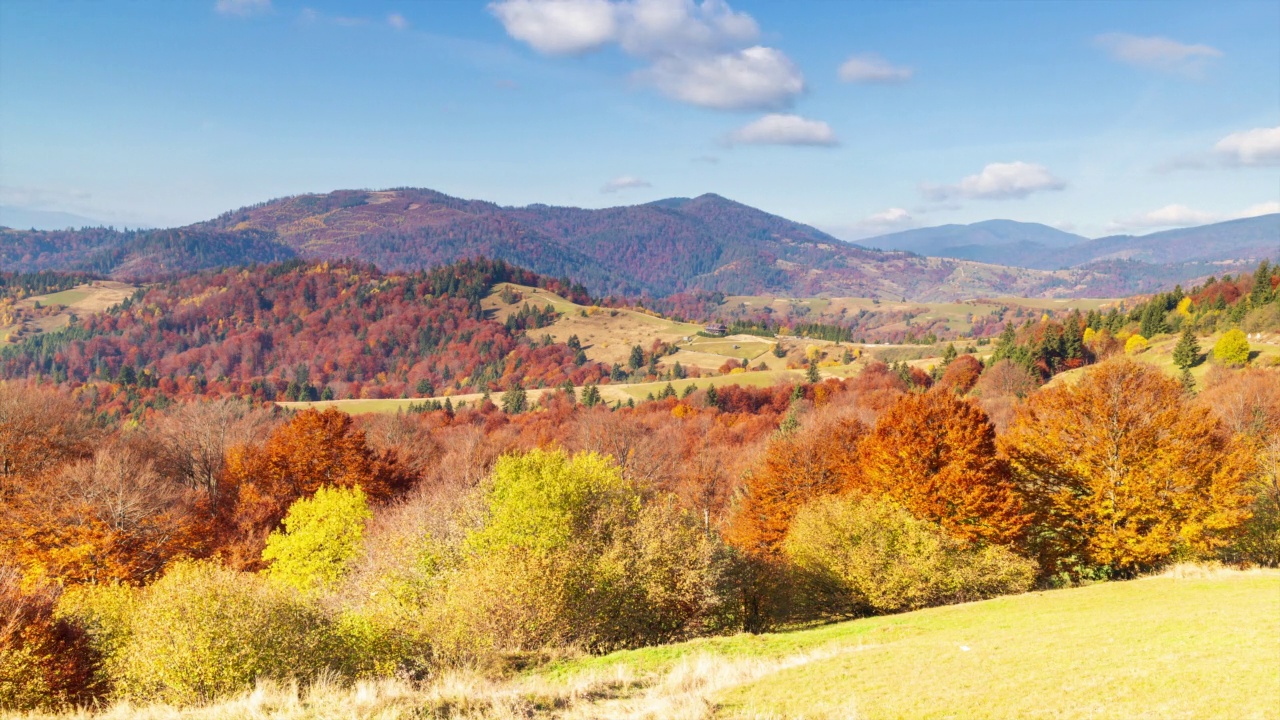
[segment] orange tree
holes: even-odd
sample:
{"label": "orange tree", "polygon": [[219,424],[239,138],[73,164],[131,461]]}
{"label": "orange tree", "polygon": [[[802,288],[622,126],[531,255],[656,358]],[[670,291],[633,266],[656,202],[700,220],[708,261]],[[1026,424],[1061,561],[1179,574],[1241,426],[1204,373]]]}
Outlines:
{"label": "orange tree", "polygon": [[856,448],[866,432],[866,426],[856,419],[844,418],[791,432],[781,432],[771,441],[760,466],[747,477],[736,511],[725,534],[728,541],[743,553],[745,561],[741,568],[743,628],[752,632],[764,630],[774,622],[785,618],[791,610],[791,584],[781,549],[794,518],[803,505],[814,499],[839,493],[847,489],[857,478]]}
{"label": "orange tree", "polygon": [[905,395],[881,417],[860,448],[861,480],[851,488],[876,496],[887,496],[919,518],[936,522],[953,536],[963,540],[1006,544],[1017,540],[1027,520],[1005,464],[997,455],[995,430],[985,413],[973,402],[959,398],[952,390],[941,388],[926,393]]}
{"label": "orange tree", "polygon": [[333,409],[319,411],[308,409],[300,412],[288,423],[276,429],[262,446],[240,446],[228,451],[222,497],[235,498],[224,507],[233,535],[227,548],[229,561],[242,567],[256,569],[268,533],[280,523],[292,503],[299,498],[312,496],[319,487],[361,487],[371,501],[385,500],[409,487],[414,478],[398,461],[393,450],[378,452],[367,444],[364,432],[355,428],[349,415]]}
{"label": "orange tree", "polygon": [[866,426],[856,419],[845,418],[801,431],[782,433],[771,442],[760,467],[748,476],[738,508],[727,534],[729,541],[749,555],[769,558],[778,554],[793,519],[800,507],[812,499],[841,492],[849,486],[858,472],[858,465],[854,460],[858,443],[866,432]]}
{"label": "orange tree", "polygon": [[1035,518],[1029,541],[1046,572],[1091,575],[1127,575],[1156,566],[1172,557],[1205,556],[1230,541],[1233,531],[1249,517],[1246,484],[1254,469],[1254,459],[1245,444],[1236,439],[1208,409],[1189,403],[1179,383],[1156,369],[1121,357],[1091,368],[1077,383],[1046,388],[1030,396],[1001,440],[1019,489]]}
{"label": "orange tree", "polygon": [[0,510],[0,548],[30,578],[53,578],[70,583],[122,581],[141,584],[158,574],[171,559],[182,556],[199,556],[207,552],[210,516],[204,494],[160,475],[140,450],[117,442],[99,449],[92,458],[65,466],[59,472],[24,484],[9,495]]}

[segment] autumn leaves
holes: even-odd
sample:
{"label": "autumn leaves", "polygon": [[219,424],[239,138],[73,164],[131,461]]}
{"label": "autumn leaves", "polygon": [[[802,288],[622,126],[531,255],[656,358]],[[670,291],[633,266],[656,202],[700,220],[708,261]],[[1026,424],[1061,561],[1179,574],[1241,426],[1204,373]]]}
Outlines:
{"label": "autumn leaves", "polygon": [[1256,443],[1232,433],[1210,409],[1186,395],[1179,384],[1154,368],[1120,358],[1090,368],[1078,382],[1041,389],[1019,405],[1009,430],[1000,437],[979,406],[947,389],[902,395],[871,428],[851,418],[773,440],[759,469],[750,476],[728,536],[746,554],[778,559],[792,520],[806,504],[824,496],[853,494],[892,501],[914,517],[940,526],[951,537],[974,544],[1007,546],[1038,561],[1042,577],[1125,576],[1158,566],[1171,557],[1210,557],[1228,545],[1249,516],[1253,496],[1246,487],[1257,471]]}

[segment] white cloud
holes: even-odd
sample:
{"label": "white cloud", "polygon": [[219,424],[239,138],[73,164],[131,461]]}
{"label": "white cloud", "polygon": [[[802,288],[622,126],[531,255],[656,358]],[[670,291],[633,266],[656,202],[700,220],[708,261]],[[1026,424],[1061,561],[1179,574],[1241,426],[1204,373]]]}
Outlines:
{"label": "white cloud", "polygon": [[223,15],[245,17],[270,11],[272,7],[271,0],[218,0],[215,4],[215,11]]}
{"label": "white cloud", "polygon": [[1280,213],[1280,201],[1272,201],[1257,204],[1246,208],[1239,216],[1245,218]]}
{"label": "white cloud", "polygon": [[842,64],[839,69],[839,76],[844,82],[888,84],[905,82],[911,79],[913,75],[913,68],[893,65],[883,58],[874,54],[864,54],[851,57]]}
{"label": "white cloud", "polygon": [[1280,201],[1270,201],[1253,205],[1235,213],[1216,213],[1198,210],[1179,204],[1171,204],[1155,210],[1119,219],[1109,224],[1109,229],[1116,231],[1188,227],[1271,214],[1280,213]]}
{"label": "white cloud", "polygon": [[1052,175],[1047,168],[1041,165],[1017,161],[1009,163],[993,163],[986,165],[980,173],[963,178],[959,183],[951,185],[921,185],[921,191],[927,198],[937,201],[956,199],[1005,199],[1024,198],[1035,192],[1063,190],[1067,184]]}
{"label": "white cloud", "polygon": [[606,183],[601,189],[601,193],[614,193],[622,190],[652,187],[651,183],[646,181],[632,176],[624,175],[615,178]]}
{"label": "white cloud", "polygon": [[525,42],[538,51],[549,54],[573,54],[593,50],[615,39],[617,32],[616,6],[607,0],[504,0],[489,4],[489,10],[501,21],[509,36]]}
{"label": "white cloud", "polygon": [[919,223],[906,208],[892,207],[880,212],[872,214],[850,225],[832,226],[823,228],[828,232],[844,240],[855,241],[918,227]]}
{"label": "white cloud", "polygon": [[830,146],[838,145],[838,141],[831,127],[825,122],[807,119],[794,114],[769,114],[742,127],[730,134],[728,140],[730,144],[765,144],[788,145]]}
{"label": "white cloud", "polygon": [[780,109],[789,106],[792,100],[806,89],[803,76],[786,55],[773,48],[757,46],[735,52],[693,57],[669,56],[660,58],[647,70],[638,76],[650,82],[669,97],[702,107],[725,110]]}
{"label": "white cloud", "polygon": [[1115,60],[1138,67],[1193,76],[1199,75],[1203,71],[1205,64],[1224,55],[1220,50],[1204,44],[1186,44],[1158,36],[1143,37],[1122,33],[1107,33],[1096,37],[1095,42]]}
{"label": "white cloud", "polygon": [[409,24],[406,18],[402,15],[398,13],[393,13],[387,16],[387,23],[393,28],[397,30],[402,30],[407,28]]}
{"label": "white cloud", "polygon": [[865,222],[887,225],[897,225],[912,221],[912,217],[906,209],[894,207],[896,208],[890,208],[882,212],[873,214],[867,217]]}
{"label": "white cloud", "polygon": [[1115,225],[1120,227],[1131,228],[1149,228],[1182,227],[1209,224],[1222,218],[1218,215],[1201,211],[1179,204],[1170,204],[1158,209],[1118,220]]}
{"label": "white cloud", "polygon": [[761,32],[751,15],[735,11],[723,0],[500,0],[489,5],[489,10],[501,21],[509,35],[546,54],[575,54],[589,52],[614,42],[625,53],[647,63],[635,76],[673,99],[703,107],[728,110],[785,108],[806,89],[802,73],[786,55],[777,49],[751,44]]}
{"label": "white cloud", "polygon": [[1272,128],[1259,128],[1233,133],[1225,137],[1217,143],[1214,148],[1219,157],[1232,164],[1243,165],[1280,165],[1280,126]]}
{"label": "white cloud", "polygon": [[618,17],[619,43],[624,50],[633,55],[649,58],[672,54],[686,54],[694,52],[715,52],[748,44],[759,36],[759,27],[750,15],[733,11],[724,0],[706,0],[699,5],[690,0],[631,0],[614,4]]}

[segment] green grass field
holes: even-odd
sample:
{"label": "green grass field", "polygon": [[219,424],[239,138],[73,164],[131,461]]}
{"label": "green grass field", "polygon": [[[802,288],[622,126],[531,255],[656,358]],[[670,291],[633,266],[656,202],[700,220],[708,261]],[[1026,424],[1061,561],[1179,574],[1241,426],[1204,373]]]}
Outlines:
{"label": "green grass field", "polygon": [[707,339],[698,337],[689,344],[680,346],[691,351],[722,356],[726,358],[734,358],[751,360],[773,349],[776,342],[764,339],[754,340]]}
{"label": "green grass field", "polygon": [[988,601],[854,621],[798,632],[702,640],[563,663],[545,671],[555,678],[625,666],[640,674],[670,674],[697,662],[754,663],[754,670],[741,672],[743,682],[729,683],[706,698],[716,718],[1055,718],[1280,718],[1280,572],[1204,571],[1000,598]]}
{"label": "green grass field", "polygon": [[58,305],[69,306],[81,302],[90,296],[90,292],[80,288],[75,288],[35,298],[44,305]]}

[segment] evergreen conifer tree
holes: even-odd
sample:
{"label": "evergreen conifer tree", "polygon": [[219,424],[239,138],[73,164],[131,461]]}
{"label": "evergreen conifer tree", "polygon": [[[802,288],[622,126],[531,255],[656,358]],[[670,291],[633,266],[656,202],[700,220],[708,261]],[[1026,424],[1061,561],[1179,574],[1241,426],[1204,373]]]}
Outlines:
{"label": "evergreen conifer tree", "polygon": [[504,393],[502,399],[502,409],[509,414],[517,414],[523,412],[527,409],[527,394],[521,382],[517,382],[514,386]]}
{"label": "evergreen conifer tree", "polygon": [[1174,363],[1186,373],[1192,367],[1196,364],[1199,358],[1200,348],[1191,326],[1188,324],[1184,326],[1183,331],[1173,352]]}

